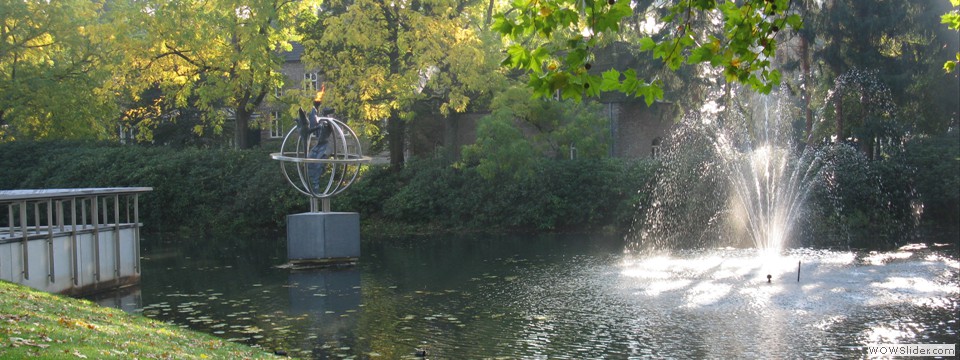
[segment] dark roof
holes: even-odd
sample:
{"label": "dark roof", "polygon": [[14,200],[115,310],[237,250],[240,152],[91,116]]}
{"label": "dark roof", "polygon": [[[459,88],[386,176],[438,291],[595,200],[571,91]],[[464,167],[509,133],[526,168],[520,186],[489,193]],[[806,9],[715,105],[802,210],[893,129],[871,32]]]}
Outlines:
{"label": "dark roof", "polygon": [[297,62],[301,61],[301,57],[303,56],[304,49],[302,44],[298,42],[291,42],[292,47],[291,51],[284,52],[283,54],[285,62]]}

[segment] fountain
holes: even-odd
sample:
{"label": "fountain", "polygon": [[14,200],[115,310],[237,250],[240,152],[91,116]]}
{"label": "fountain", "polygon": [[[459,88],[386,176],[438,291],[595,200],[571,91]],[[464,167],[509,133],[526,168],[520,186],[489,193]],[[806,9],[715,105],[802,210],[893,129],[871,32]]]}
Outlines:
{"label": "fountain", "polygon": [[803,205],[821,168],[815,151],[793,145],[789,124],[780,114],[781,101],[770,96],[759,98],[759,112],[745,116],[726,119],[704,115],[691,117],[685,120],[671,137],[662,158],[663,166],[651,190],[652,200],[635,223],[634,249],[643,251],[687,248],[707,248],[715,246],[751,246],[764,253],[779,254],[789,245],[793,228],[803,213]]}

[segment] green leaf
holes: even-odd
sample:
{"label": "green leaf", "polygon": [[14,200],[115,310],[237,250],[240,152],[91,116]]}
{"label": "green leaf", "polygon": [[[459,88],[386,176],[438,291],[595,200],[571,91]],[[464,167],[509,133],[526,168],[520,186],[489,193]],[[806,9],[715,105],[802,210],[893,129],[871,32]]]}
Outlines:
{"label": "green leaf", "polygon": [[584,73],[582,76],[582,80],[586,95],[592,97],[600,95],[602,90],[602,82],[601,77]]}
{"label": "green leaf", "polygon": [[781,73],[777,70],[772,70],[768,75],[767,80],[768,78],[768,82],[774,86],[779,86],[781,82]]}
{"label": "green leaf", "polygon": [[528,66],[536,72],[539,73],[543,71],[543,62],[547,60],[550,55],[548,50],[544,47],[540,47],[531,52]]}
{"label": "green leaf", "polygon": [[741,14],[739,9],[734,2],[725,2],[717,7],[723,14],[725,18],[725,23],[730,24],[740,23],[742,20]]}
{"label": "green leaf", "polygon": [[708,61],[713,58],[713,52],[709,45],[704,45],[693,50],[687,60],[688,64],[695,64],[701,62]]}
{"label": "green leaf", "polygon": [[641,84],[634,69],[629,69],[623,73],[625,78],[620,87],[621,92],[629,94],[636,94],[639,90]]}
{"label": "green leaf", "polygon": [[507,20],[502,14],[498,14],[494,16],[494,20],[491,26],[491,30],[504,35],[508,36],[512,34],[514,26],[512,22]]}
{"label": "green leaf", "polygon": [[803,28],[803,23],[802,18],[800,15],[794,14],[787,17],[786,21],[789,26],[794,29],[799,29]]}
{"label": "green leaf", "polygon": [[522,68],[539,72],[541,69],[530,69],[528,66],[530,56],[527,49],[517,44],[513,44],[507,48],[507,52],[510,59],[513,67]]}
{"label": "green leaf", "polygon": [[941,21],[942,24],[947,24],[949,29],[960,30],[960,12],[954,11],[943,15],[942,14]]}
{"label": "green leaf", "polygon": [[582,87],[578,86],[573,86],[567,85],[561,89],[561,94],[564,99],[573,99],[579,101],[581,98]]}
{"label": "green leaf", "polygon": [[640,39],[639,43],[640,51],[648,51],[653,49],[656,47],[656,43],[652,38],[648,37],[643,37],[645,38]]}
{"label": "green leaf", "polygon": [[655,84],[644,84],[639,87],[637,92],[637,96],[642,96],[647,106],[651,106],[656,100],[663,98],[663,92],[662,88]]}
{"label": "green leaf", "polygon": [[603,91],[611,91],[618,90],[621,84],[620,79],[621,73],[613,68],[602,73],[602,81],[600,86]]}

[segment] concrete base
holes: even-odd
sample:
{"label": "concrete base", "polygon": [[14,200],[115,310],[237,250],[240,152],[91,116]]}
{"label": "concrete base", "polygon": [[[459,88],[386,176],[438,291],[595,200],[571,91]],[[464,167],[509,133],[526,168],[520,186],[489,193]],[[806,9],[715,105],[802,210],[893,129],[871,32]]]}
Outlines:
{"label": "concrete base", "polygon": [[287,230],[288,260],[293,263],[321,261],[327,263],[355,262],[360,257],[360,230],[358,213],[334,212],[324,212],[320,213],[306,213],[287,215]]}

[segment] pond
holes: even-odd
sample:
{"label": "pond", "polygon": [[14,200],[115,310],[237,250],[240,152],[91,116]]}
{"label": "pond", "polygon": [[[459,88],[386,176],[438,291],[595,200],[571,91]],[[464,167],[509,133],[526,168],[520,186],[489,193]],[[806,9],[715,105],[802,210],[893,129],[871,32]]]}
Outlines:
{"label": "pond", "polygon": [[99,303],[298,358],[416,358],[421,349],[432,359],[494,358],[543,358],[560,359],[649,357],[730,358],[864,357],[866,343],[956,343],[960,308],[960,269],[956,248],[916,245],[889,252],[865,252],[795,249],[775,258],[759,257],[755,250],[725,248],[643,256],[627,253],[624,241],[618,236],[567,234],[560,235],[442,236],[396,239],[365,239],[359,265],[338,269],[298,271],[277,267],[286,261],[283,237],[270,236],[218,240],[146,236],[143,242],[142,283],[137,289],[98,298]]}

